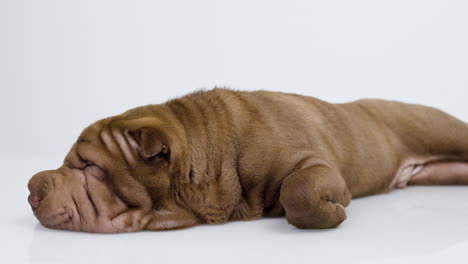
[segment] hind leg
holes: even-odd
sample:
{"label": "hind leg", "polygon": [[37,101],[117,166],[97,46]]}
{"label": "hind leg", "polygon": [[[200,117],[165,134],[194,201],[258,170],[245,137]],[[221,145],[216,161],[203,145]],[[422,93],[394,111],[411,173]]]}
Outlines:
{"label": "hind leg", "polygon": [[344,180],[337,171],[329,167],[321,165],[311,167],[298,169],[287,177],[283,182],[280,193],[280,201],[284,208],[288,222],[293,225],[299,228],[327,228],[336,227],[346,219],[345,207],[350,203],[351,196]]}
{"label": "hind leg", "polygon": [[458,161],[438,161],[425,164],[421,170],[413,176],[409,182],[410,185],[468,185],[468,162]]}
{"label": "hind leg", "polygon": [[440,110],[430,107],[414,105],[405,105],[406,108],[405,115],[400,116],[403,126],[395,124],[396,130],[410,153],[406,157],[409,162],[416,160],[415,164],[408,164],[403,166],[401,171],[403,173],[397,176],[397,182],[396,187],[404,187],[407,183],[413,185],[452,185],[459,184],[468,185],[468,124]]}

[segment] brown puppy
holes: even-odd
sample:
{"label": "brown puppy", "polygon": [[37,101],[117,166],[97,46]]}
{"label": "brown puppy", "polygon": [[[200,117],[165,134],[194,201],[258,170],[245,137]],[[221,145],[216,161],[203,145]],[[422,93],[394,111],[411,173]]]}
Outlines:
{"label": "brown puppy", "polygon": [[119,115],[98,121],[84,130],[65,159],[63,166],[56,170],[40,172],[29,181],[30,194],[29,200],[37,218],[45,227],[92,232],[125,232],[182,228],[204,223],[216,224],[234,220],[286,215],[288,222],[300,228],[328,228],[337,226],[346,219],[345,208],[352,198],[384,192],[411,184],[468,184],[468,125],[439,110],[428,107],[381,100],[362,100],[346,104],[331,104],[311,97],[273,92],[240,92],[222,89],[198,92],[160,105],[149,105],[133,109]]}

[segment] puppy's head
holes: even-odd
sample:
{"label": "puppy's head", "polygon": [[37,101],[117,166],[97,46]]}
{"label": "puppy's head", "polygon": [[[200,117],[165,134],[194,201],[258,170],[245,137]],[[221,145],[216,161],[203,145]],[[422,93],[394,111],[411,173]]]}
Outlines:
{"label": "puppy's head", "polygon": [[112,224],[112,219],[135,205],[128,201],[137,199],[125,197],[118,191],[128,186],[118,186],[119,182],[116,178],[122,175],[128,175],[138,184],[142,185],[145,193],[135,193],[130,195],[142,195],[150,197],[153,208],[163,207],[173,199],[171,190],[175,183],[182,183],[188,181],[188,170],[184,159],[185,153],[181,143],[184,143],[184,137],[173,123],[161,118],[148,117],[141,117],[141,113],[130,112],[117,116],[99,121],[84,130],[64,160],[64,165],[56,170],[42,171],[32,177],[28,185],[30,192],[28,199],[36,217],[45,227],[71,230],[93,232],[117,232]]}

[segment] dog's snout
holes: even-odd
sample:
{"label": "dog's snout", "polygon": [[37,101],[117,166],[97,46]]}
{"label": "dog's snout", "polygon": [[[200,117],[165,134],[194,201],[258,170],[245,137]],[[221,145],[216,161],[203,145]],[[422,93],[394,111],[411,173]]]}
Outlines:
{"label": "dog's snout", "polygon": [[39,173],[38,173],[32,177],[28,184],[28,188],[30,193],[28,197],[28,201],[34,211],[39,205],[41,200],[43,200],[51,189],[52,185],[51,184],[50,171],[44,171]]}
{"label": "dog's snout", "polygon": [[36,194],[31,193],[28,197],[28,201],[34,211],[39,205],[40,200],[39,198]]}

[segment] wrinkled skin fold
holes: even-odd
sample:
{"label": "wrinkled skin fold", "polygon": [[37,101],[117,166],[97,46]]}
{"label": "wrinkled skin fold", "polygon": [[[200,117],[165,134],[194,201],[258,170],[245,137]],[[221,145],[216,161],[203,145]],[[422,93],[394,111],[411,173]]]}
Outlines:
{"label": "wrinkled skin fold", "polygon": [[82,132],[58,169],[39,172],[30,179],[28,186],[30,193],[28,200],[35,215],[42,225],[49,228],[87,232],[110,233],[176,229],[202,224],[218,224],[230,221],[255,219],[265,216],[286,216],[288,222],[299,228],[330,228],[339,226],[346,218],[345,208],[353,198],[385,192],[413,184],[468,184],[468,124],[434,108],[381,100],[361,100],[346,104],[331,104],[311,97],[263,91],[241,92],[222,89],[198,92],[157,105],[142,106],[118,115],[97,121]]}

